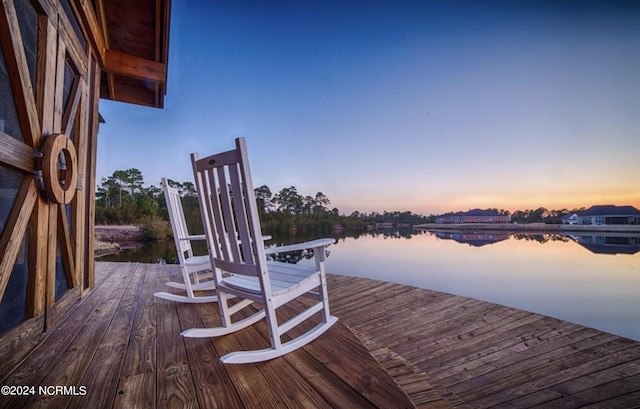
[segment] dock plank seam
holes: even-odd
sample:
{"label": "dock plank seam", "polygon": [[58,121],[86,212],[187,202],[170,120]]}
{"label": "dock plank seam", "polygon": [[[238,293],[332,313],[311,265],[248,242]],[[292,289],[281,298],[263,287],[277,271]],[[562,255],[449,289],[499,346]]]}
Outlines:
{"label": "dock plank seam", "polygon": [[[370,337],[354,329],[350,328],[352,332],[362,343],[369,351],[374,358],[386,369],[394,367],[394,371],[389,373],[396,382],[407,394],[417,408],[450,409],[456,408],[465,409],[469,407],[453,393],[447,392],[445,397],[431,385],[427,373],[387,347],[378,343]],[[399,370],[396,366],[400,366],[403,369]],[[416,382],[418,385],[416,389]]]}

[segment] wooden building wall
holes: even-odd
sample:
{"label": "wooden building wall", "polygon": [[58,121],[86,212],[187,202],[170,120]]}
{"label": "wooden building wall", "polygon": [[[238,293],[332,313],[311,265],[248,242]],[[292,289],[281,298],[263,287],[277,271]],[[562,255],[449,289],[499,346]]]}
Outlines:
{"label": "wooden building wall", "polygon": [[[106,98],[158,107],[162,106],[166,80],[169,1],[145,0],[146,10],[154,17],[151,31],[157,50],[152,61],[120,50],[109,49],[109,20],[115,17],[107,12],[102,0],[0,0],[0,332],[0,359],[7,365],[19,359],[40,341],[48,329],[60,324],[60,317],[94,286],[93,236],[96,141],[99,123],[98,104],[102,88],[106,88]],[[120,30],[135,29],[136,22],[121,22],[116,14],[112,29],[117,38],[127,37]],[[140,6],[135,0],[114,0],[106,3],[118,6],[112,14],[126,12],[128,1]],[[143,81],[146,75],[153,75],[154,86],[138,92],[135,81]],[[138,16],[141,23],[150,20]]]}

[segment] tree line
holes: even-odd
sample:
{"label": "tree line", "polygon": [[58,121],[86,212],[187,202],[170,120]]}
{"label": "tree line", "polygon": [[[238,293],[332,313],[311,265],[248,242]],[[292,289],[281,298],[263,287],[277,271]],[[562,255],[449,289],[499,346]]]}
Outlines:
{"label": "tree line", "polygon": [[[274,194],[268,186],[264,185],[254,189],[263,232],[267,234],[284,234],[294,232],[305,234],[313,233],[328,234],[336,231],[355,232],[371,229],[377,223],[390,223],[398,225],[410,225],[429,222],[429,218],[409,211],[404,211],[363,213],[356,211],[347,216],[331,205],[331,200],[321,192],[317,192],[313,195],[301,195],[295,186],[286,187]],[[96,203],[95,220],[96,224],[136,224],[141,226],[144,234],[150,239],[158,239],[168,237],[171,233],[168,221],[168,214],[162,188],[152,185],[144,188],[144,179],[141,170],[133,168],[124,170],[116,170],[111,176],[102,179],[96,190]],[[170,179],[168,182],[179,190],[182,198],[183,208],[189,229],[194,234],[202,233],[202,229],[196,190],[193,182],[178,182]]]}
{"label": "tree line", "polygon": [[587,209],[585,207],[577,208],[570,210],[565,208],[558,210],[549,210],[543,207],[535,209],[520,210],[514,211],[511,215],[511,222],[523,224],[530,223],[562,224],[562,217],[575,213],[579,213]]}
{"label": "tree line", "polygon": [[[379,223],[397,226],[410,226],[418,224],[435,222],[435,215],[426,216],[407,211],[361,212],[355,211],[348,215],[343,214],[336,208],[331,206],[331,200],[321,192],[317,192],[313,195],[301,195],[295,186],[286,187],[274,194],[268,186],[263,185],[254,189],[263,232],[267,234],[284,234],[292,232],[326,234],[338,231],[353,233],[372,229]],[[171,235],[166,205],[162,188],[152,185],[144,188],[144,178],[141,171],[134,168],[114,171],[112,175],[102,179],[96,190],[96,205],[95,220],[96,224],[135,224],[141,226],[146,236],[151,239],[163,238]],[[512,214],[509,210],[490,208],[500,214],[510,216],[511,222],[522,224],[531,223],[559,224],[563,216],[585,210],[585,208],[552,210],[541,207],[536,209],[516,210]],[[192,182],[180,182],[169,180],[170,184],[179,189],[188,226],[194,234],[202,233],[201,220],[195,186]]]}
{"label": "tree line", "polygon": [[492,210],[497,212],[501,215],[505,215],[509,216],[512,223],[524,224],[531,223],[562,224],[562,217],[575,213],[579,213],[587,209],[585,207],[577,208],[570,210],[565,208],[557,210],[549,210],[543,206],[535,209],[517,210],[512,213],[507,210],[491,208],[487,210]]}

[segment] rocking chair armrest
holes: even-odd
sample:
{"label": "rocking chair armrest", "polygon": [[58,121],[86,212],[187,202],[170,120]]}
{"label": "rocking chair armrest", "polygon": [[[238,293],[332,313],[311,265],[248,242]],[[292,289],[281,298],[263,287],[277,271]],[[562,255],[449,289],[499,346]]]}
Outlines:
{"label": "rocking chair armrest", "polygon": [[179,238],[179,240],[184,241],[201,240],[205,240],[206,238],[204,234],[200,235],[192,235],[184,237]]}
{"label": "rocking chair armrest", "polygon": [[335,243],[335,239],[331,238],[323,238],[306,242],[283,246],[266,248],[264,253],[268,255],[272,254],[311,249],[326,247],[330,245]]}
{"label": "rocking chair armrest", "polygon": [[[179,238],[179,240],[185,241],[200,240],[205,240],[206,236],[203,234],[201,235],[192,235],[184,237]],[[269,235],[263,235],[262,237],[263,241],[266,241],[271,239],[272,237]]]}

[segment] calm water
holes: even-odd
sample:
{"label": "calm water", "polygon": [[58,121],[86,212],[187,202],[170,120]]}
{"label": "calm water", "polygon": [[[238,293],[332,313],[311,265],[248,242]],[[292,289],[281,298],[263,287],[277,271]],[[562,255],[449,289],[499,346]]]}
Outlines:
{"label": "calm water", "polygon": [[[588,326],[640,341],[640,235],[625,237],[541,235],[492,233],[411,232],[393,233],[341,238],[332,246],[326,264],[329,273],[369,278],[400,283],[465,296],[535,312]],[[174,262],[172,243],[165,243],[167,256],[150,255],[140,259],[133,253],[123,253],[109,259],[150,262],[167,257],[167,262]]]}

